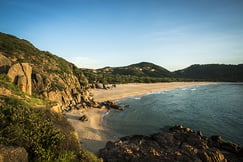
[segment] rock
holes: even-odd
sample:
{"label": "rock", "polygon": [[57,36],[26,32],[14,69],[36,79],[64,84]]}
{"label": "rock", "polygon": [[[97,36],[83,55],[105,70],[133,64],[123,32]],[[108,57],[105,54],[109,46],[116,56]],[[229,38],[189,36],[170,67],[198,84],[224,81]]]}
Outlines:
{"label": "rock", "polygon": [[41,75],[37,73],[36,74],[32,74],[32,81],[33,87],[35,91],[41,92],[45,90],[46,90],[46,85],[45,87],[44,81]]}
{"label": "rock", "polygon": [[27,63],[18,63],[13,65],[12,65],[9,70],[7,74],[11,81],[20,87],[22,91],[26,93],[31,95],[32,93],[32,83],[31,79],[32,71],[32,67]]}
{"label": "rock", "polygon": [[119,110],[123,111],[125,109],[114,102],[108,101],[106,101],[99,104],[102,106],[104,105],[106,108],[110,109],[112,109],[110,108]]}
{"label": "rock", "polygon": [[5,73],[6,74],[11,66],[11,61],[1,53],[0,54],[0,73]]}
{"label": "rock", "polygon": [[221,152],[217,151],[211,151],[205,150],[207,151],[204,151],[200,153],[199,152],[199,156],[202,161],[209,162],[227,162],[227,158],[226,160],[224,156]]}
{"label": "rock", "polygon": [[[121,138],[121,139],[115,142],[108,142],[105,148],[101,149],[98,155],[103,158],[105,162],[118,161],[164,161],[168,162],[175,161],[204,162],[219,162],[234,161],[239,162],[243,160],[243,158],[240,154],[240,149],[237,149],[238,152],[231,152],[221,148],[211,146],[211,139],[202,136],[202,133],[197,133],[190,129],[179,125],[171,128],[169,132],[161,132],[154,134],[150,136],[137,135],[130,137],[129,136]],[[212,139],[218,141],[223,141],[222,137],[216,136]],[[230,145],[229,148],[235,148],[234,145]]]}
{"label": "rock", "polygon": [[201,131],[197,131],[197,134],[202,137],[203,137],[203,135]]}
{"label": "rock", "polygon": [[234,153],[238,153],[240,150],[240,146],[237,144],[236,144],[229,142],[224,142],[221,144],[221,148],[227,151]]}
{"label": "rock", "polygon": [[78,119],[83,122],[86,121],[88,121],[88,117],[85,115],[82,116]]}
{"label": "rock", "polygon": [[99,83],[96,83],[95,86],[95,88],[100,89],[104,88],[103,87],[103,84]]}
{"label": "rock", "polygon": [[0,162],[28,162],[28,154],[26,150],[22,147],[5,146],[1,145],[0,146]]}
{"label": "rock", "polygon": [[61,105],[57,103],[56,105],[51,106],[50,110],[54,112],[61,113],[62,111],[62,105]]}

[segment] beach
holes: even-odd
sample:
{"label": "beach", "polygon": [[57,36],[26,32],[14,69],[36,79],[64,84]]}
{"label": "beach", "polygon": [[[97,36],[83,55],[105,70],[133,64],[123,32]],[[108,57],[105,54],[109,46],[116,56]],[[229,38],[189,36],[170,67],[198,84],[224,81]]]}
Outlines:
{"label": "beach", "polygon": [[[105,109],[101,109],[93,108],[94,109],[80,110],[74,110],[71,112],[65,114],[66,117],[71,124],[74,128],[77,134],[80,141],[80,143],[83,148],[88,150],[94,153],[98,153],[98,150],[104,147],[107,141],[114,141],[114,139],[107,134],[107,130],[102,125],[102,120],[104,115],[106,111]],[[78,119],[84,114],[88,117],[88,121],[83,122]]]}
{"label": "beach", "polygon": [[[113,141],[117,139],[109,135],[109,130],[102,125],[102,120],[107,111],[106,109],[102,109],[92,108],[94,109],[80,110],[74,110],[69,113],[65,113],[68,120],[72,125],[77,133],[82,147],[92,152],[97,154],[100,149],[105,147],[105,144],[109,141]],[[96,89],[91,91],[94,96],[95,101],[100,102],[108,100],[116,100],[128,97],[140,95],[144,94],[163,90],[167,90],[184,87],[188,86],[201,85],[212,84],[216,84],[209,82],[175,82],[171,83],[152,83],[146,84],[142,83],[124,84],[120,84],[116,85],[116,88],[106,90],[104,89]],[[84,113],[88,117],[88,121],[84,122],[78,120]]]}
{"label": "beach", "polygon": [[92,93],[94,96],[95,101],[100,102],[106,101],[108,100],[113,101],[111,100],[116,100],[128,97],[136,96],[163,90],[169,90],[173,89],[178,88],[189,86],[199,85],[212,84],[216,84],[213,82],[171,82],[167,83],[136,83],[122,84],[118,84],[117,83],[116,88],[106,90],[102,89],[98,89],[92,90]]}

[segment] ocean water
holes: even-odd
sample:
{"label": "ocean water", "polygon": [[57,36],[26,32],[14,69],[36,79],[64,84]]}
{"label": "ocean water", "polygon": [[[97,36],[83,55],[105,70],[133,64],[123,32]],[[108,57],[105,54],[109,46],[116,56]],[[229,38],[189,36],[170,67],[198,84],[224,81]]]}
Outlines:
{"label": "ocean water", "polygon": [[104,125],[109,128],[114,136],[120,137],[130,135],[139,134],[148,135],[157,132],[174,125],[182,125],[185,127],[189,127],[196,131],[201,130],[205,136],[220,135],[226,140],[234,142],[243,145],[243,83],[226,83],[224,84],[217,84],[194,86],[181,88],[165,91],[161,91],[140,96],[132,97],[116,101],[123,106],[128,104],[130,108],[126,108],[125,111],[111,110],[104,118]]}

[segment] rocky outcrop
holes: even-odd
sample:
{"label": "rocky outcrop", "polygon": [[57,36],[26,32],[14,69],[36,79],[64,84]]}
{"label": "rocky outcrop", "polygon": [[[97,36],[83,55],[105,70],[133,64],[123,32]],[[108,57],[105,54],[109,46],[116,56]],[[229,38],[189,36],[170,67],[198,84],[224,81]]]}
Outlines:
{"label": "rocky outcrop", "polygon": [[181,126],[177,126],[170,128],[169,132],[162,132],[154,134],[150,136],[146,136],[138,135],[130,137],[124,137],[119,140],[115,142],[108,142],[105,148],[100,150],[99,154],[104,160],[108,162],[115,161],[131,161],[135,162],[160,161],[164,161],[168,162],[175,161],[185,161],[190,162],[194,161],[201,162],[222,162],[231,161],[238,162],[243,161],[243,158],[241,152],[242,148],[238,145],[233,144],[226,142],[221,138],[217,138],[213,137],[209,139],[203,136],[201,132],[195,132],[189,128],[184,128]]}
{"label": "rocky outcrop", "polygon": [[7,73],[11,65],[11,61],[0,52],[0,73]]}
{"label": "rocky outcrop", "polygon": [[7,146],[9,147],[1,145],[0,146],[0,162],[28,162],[28,154],[24,148],[23,147],[19,147]]}
{"label": "rocky outcrop", "polygon": [[101,102],[99,105],[100,108],[104,106],[105,107],[108,109],[114,109],[122,111],[125,109],[116,103],[111,101],[103,101],[105,102]]}
{"label": "rocky outcrop", "polygon": [[22,91],[26,93],[31,95],[32,93],[32,80],[31,82],[32,67],[27,63],[18,63],[13,65],[12,65],[8,71],[7,75],[11,80],[12,82],[20,87]]}
{"label": "rocky outcrop", "polygon": [[94,102],[92,97],[89,92],[88,86],[88,82],[84,75],[82,73],[80,74],[75,75],[71,74],[67,74],[65,73],[61,75],[56,73],[52,73],[48,75],[44,73],[40,74],[41,73],[34,72],[32,75],[33,91],[43,97],[47,98],[52,101],[56,102],[55,109],[56,111],[58,106],[59,106],[58,110],[65,111],[69,111],[73,109],[77,109],[91,107],[96,105],[96,103]]}
{"label": "rocky outcrop", "polygon": [[35,94],[52,101],[50,105],[52,106],[54,110],[59,112],[63,110],[70,110],[74,108],[85,108],[95,106],[96,104],[93,100],[92,96],[89,93],[89,86],[88,81],[81,69],[77,68],[76,66],[60,57],[54,55],[50,53],[45,51],[41,51],[34,47],[31,43],[6,34],[0,33],[1,38],[0,47],[0,73],[7,74],[13,83],[17,85],[21,88],[23,92],[30,94]]}

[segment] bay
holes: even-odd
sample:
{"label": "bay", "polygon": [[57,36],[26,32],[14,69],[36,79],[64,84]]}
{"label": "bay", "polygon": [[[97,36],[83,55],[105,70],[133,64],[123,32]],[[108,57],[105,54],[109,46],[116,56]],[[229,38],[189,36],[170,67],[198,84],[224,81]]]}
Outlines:
{"label": "bay", "polygon": [[226,140],[243,145],[243,83],[223,83],[221,84],[215,84],[195,86],[180,88],[167,91],[161,91],[140,96],[132,97],[116,101],[119,104],[123,106],[128,105],[130,106],[123,111],[111,110],[109,114],[104,117],[104,125],[111,130],[114,136],[120,137],[130,135],[140,134],[147,135],[157,132],[174,125],[182,125],[191,128],[196,131],[201,130],[205,136],[220,135]]}

